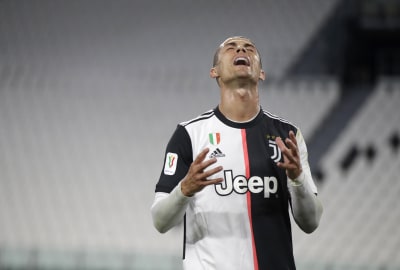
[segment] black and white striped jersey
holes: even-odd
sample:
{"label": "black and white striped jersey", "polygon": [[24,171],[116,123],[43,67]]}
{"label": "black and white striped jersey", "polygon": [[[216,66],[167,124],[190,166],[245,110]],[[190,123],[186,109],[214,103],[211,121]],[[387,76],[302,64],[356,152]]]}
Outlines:
{"label": "black and white striped jersey", "polygon": [[165,160],[162,172],[156,187],[156,193],[170,193],[184,177],[195,157],[205,148],[209,148],[208,158],[216,157],[218,161],[214,166],[222,165],[224,170],[212,177],[224,177],[224,182],[209,186],[194,195],[187,208],[184,223],[184,269],[196,270],[203,269],[295,269],[293,254],[291,229],[289,213],[290,199],[285,171],[277,167],[276,162],[284,160],[275,142],[275,137],[287,138],[291,129],[296,135],[303,169],[310,177],[306,178],[313,192],[317,194],[317,189],[312,180],[307,158],[306,145],[299,129],[290,123],[263,110],[251,121],[243,123],[230,121],[216,108],[205,113],[196,118],[178,125],[166,148]]}

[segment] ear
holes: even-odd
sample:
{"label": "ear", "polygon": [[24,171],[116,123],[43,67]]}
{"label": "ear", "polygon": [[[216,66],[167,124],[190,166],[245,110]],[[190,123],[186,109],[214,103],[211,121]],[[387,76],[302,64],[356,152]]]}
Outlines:
{"label": "ear", "polygon": [[265,70],[260,70],[259,80],[260,80],[264,81],[266,77],[266,75],[264,71]]}
{"label": "ear", "polygon": [[210,77],[213,78],[218,78],[219,77],[218,73],[216,69],[216,67],[212,67],[210,70]]}

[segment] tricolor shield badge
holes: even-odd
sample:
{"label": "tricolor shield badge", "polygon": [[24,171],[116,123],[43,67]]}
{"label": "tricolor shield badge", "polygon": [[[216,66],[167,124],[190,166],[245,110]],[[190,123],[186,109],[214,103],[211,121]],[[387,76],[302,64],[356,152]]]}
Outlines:
{"label": "tricolor shield badge", "polygon": [[220,133],[218,132],[214,132],[216,133],[209,133],[209,142],[213,145],[218,145],[220,143],[221,139]]}

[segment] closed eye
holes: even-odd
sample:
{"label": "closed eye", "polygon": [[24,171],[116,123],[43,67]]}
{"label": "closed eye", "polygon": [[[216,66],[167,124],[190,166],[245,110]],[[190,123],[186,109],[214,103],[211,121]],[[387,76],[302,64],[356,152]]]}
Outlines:
{"label": "closed eye", "polygon": [[250,44],[246,44],[245,46],[247,50],[251,52],[255,52],[255,47],[254,46]]}

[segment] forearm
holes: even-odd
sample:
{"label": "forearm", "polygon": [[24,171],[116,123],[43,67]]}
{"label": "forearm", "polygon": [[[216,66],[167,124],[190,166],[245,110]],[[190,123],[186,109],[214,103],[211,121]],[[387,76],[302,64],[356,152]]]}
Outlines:
{"label": "forearm", "polygon": [[311,177],[311,175],[304,172],[302,172],[298,178],[294,180],[288,179],[288,184],[289,190],[291,197],[291,205],[294,219],[298,225],[304,232],[309,233],[313,232],[318,226],[323,210],[322,205],[316,194],[313,193],[308,183],[307,177]]}
{"label": "forearm", "polygon": [[151,212],[154,226],[159,232],[164,233],[173,227],[181,222],[186,211],[187,206],[191,198],[187,197],[182,194],[180,183],[169,193],[156,193],[155,199],[151,208]]}

